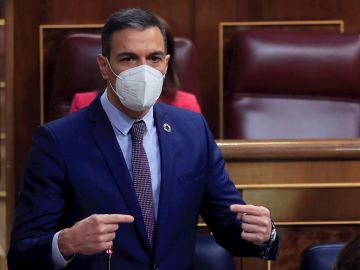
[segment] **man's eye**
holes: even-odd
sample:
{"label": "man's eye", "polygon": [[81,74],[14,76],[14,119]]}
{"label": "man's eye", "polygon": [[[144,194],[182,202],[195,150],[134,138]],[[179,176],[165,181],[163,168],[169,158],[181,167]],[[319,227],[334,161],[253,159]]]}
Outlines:
{"label": "man's eye", "polygon": [[134,60],[134,58],[130,56],[126,57],[121,58],[121,61],[125,62],[129,62]]}
{"label": "man's eye", "polygon": [[151,61],[156,62],[158,62],[162,60],[162,58],[158,56],[152,56],[151,59]]}

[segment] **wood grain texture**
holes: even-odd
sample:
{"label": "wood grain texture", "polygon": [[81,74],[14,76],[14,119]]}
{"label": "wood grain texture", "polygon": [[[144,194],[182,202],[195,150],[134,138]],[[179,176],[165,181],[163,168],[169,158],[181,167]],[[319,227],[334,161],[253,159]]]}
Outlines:
{"label": "wood grain texture", "polygon": [[359,226],[299,226],[289,227],[285,226],[283,227],[279,227],[279,233],[281,236],[281,245],[278,259],[271,264],[271,270],[291,270],[300,269],[301,257],[304,250],[309,246],[322,243],[328,243],[347,242],[359,234]]}
{"label": "wood grain texture", "polygon": [[263,205],[269,208],[272,214],[272,218],[278,223],[279,233],[281,240],[279,260],[271,264],[270,268],[265,263],[255,259],[237,259],[237,269],[270,269],[282,270],[299,269],[302,251],[308,246],[319,243],[344,242],[349,240],[360,232],[360,221],[357,206],[359,202],[360,184],[360,171],[359,140],[314,140],[292,141],[217,141],[226,161],[226,168],[247,203],[257,205]]}
{"label": "wood grain texture", "polygon": [[260,160],[275,160],[288,159],[300,160],[304,159],[308,160],[329,159],[355,159],[360,158],[360,139],[351,139],[343,140],[337,139],[339,140],[219,140],[217,142],[221,149],[224,156],[227,160],[253,160],[251,159]]}
{"label": "wood grain texture", "polygon": [[280,189],[267,188],[261,189],[247,189],[243,191],[243,198],[249,203],[257,205],[263,205],[270,209],[272,213],[272,218],[278,222],[290,222],[294,223],[309,222],[330,222],[353,221],[360,222],[359,211],[357,207],[351,207],[359,204],[360,187],[358,188],[329,188],[321,189],[317,188],[311,189],[296,188]]}
{"label": "wood grain texture", "polygon": [[252,258],[247,258],[237,259],[237,270],[254,270],[252,269],[261,270],[296,270],[300,269],[302,253],[303,253],[305,249],[313,245],[325,243],[345,243],[349,241],[359,234],[359,226],[282,226],[278,228],[278,232],[281,237],[281,243],[277,260],[270,263],[270,268],[265,261]]}

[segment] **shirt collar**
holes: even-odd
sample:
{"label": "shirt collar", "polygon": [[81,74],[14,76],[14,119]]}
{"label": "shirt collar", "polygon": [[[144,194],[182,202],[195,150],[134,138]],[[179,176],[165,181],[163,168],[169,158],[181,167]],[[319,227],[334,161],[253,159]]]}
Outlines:
{"label": "shirt collar", "polygon": [[141,119],[134,119],[126,115],[126,114],[119,110],[109,101],[107,93],[107,88],[102,95],[101,98],[101,102],[102,106],[106,113],[110,121],[114,127],[124,135],[128,134],[134,122],[141,120],[145,121],[146,129],[149,133],[154,126],[153,107],[153,106],[149,109],[148,113]]}

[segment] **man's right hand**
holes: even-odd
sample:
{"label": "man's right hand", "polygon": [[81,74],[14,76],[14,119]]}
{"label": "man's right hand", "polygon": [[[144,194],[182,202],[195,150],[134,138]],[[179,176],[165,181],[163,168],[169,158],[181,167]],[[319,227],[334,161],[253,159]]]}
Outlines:
{"label": "man's right hand", "polygon": [[103,251],[112,247],[112,242],[115,237],[115,233],[118,229],[120,223],[132,223],[134,220],[133,216],[117,214],[94,214],[76,223],[70,228],[62,230],[59,235],[58,242],[59,250],[64,257],[70,256],[76,253],[88,255]]}

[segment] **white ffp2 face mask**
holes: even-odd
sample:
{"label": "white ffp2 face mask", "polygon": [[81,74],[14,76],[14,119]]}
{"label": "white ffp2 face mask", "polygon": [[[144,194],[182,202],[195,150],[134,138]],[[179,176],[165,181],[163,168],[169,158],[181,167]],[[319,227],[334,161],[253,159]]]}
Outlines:
{"label": "white ffp2 face mask", "polygon": [[116,77],[116,91],[113,87],[110,82],[110,86],[115,93],[118,97],[122,104],[127,108],[134,111],[144,111],[148,109],[155,104],[161,93],[163,84],[164,76],[160,71],[147,65],[142,65],[132,68],[126,70],[117,75],[113,70],[107,58],[108,64],[112,72]]}

